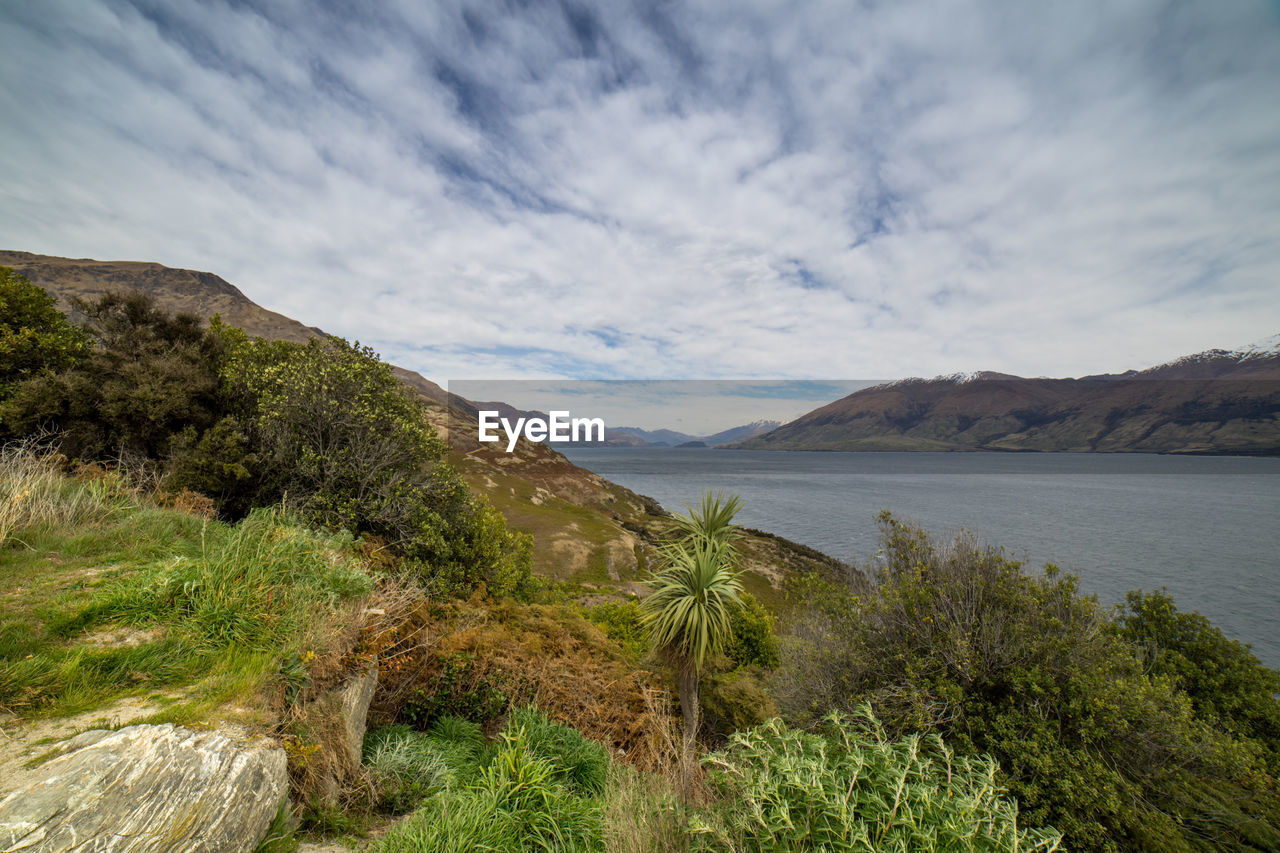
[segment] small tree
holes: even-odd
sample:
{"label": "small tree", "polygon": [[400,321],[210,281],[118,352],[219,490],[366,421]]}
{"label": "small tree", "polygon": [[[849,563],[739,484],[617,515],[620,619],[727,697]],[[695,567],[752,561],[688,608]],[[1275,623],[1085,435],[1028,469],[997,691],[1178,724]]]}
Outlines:
{"label": "small tree", "polygon": [[740,605],[741,585],[736,567],[737,555],[734,543],[740,529],[731,522],[741,505],[739,497],[707,494],[698,509],[687,507],[688,513],[674,516],[680,538],[664,547],[661,553],[663,567],[650,580],[655,590],[643,601],[644,621],[652,646],[672,663],[677,675],[684,726],[684,766],[690,766],[697,732],[699,709],[698,691],[700,674],[707,660],[722,649],[731,633],[733,610]]}
{"label": "small tree", "polygon": [[10,268],[0,267],[0,399],[7,398],[18,383],[45,370],[58,370],[73,364],[88,352],[88,337],[58,310],[54,299],[50,294]]}
{"label": "small tree", "polygon": [[158,306],[153,298],[141,293],[110,293],[90,302],[76,300],[76,308],[85,315],[85,326],[93,345],[84,358],[69,359],[56,370],[33,372],[15,388],[3,411],[6,429],[13,436],[44,429],[61,432],[61,451],[73,458],[100,460],[126,453],[158,461],[168,454],[173,437],[188,428],[201,432],[215,422],[219,405],[219,372],[227,344],[215,329],[206,329],[194,314],[171,314]]}

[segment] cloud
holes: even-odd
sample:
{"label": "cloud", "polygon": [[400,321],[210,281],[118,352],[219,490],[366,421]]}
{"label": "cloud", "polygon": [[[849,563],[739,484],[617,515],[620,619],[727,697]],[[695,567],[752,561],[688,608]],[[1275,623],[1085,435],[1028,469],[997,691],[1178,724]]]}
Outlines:
{"label": "cloud", "polygon": [[0,191],[0,230],[8,247],[62,255],[157,261],[220,273],[264,306],[376,347],[387,357],[439,380],[473,377],[891,377],[982,369],[1062,376],[1139,367],[1211,346],[1230,346],[1275,333],[1280,316],[1280,115],[1272,105],[1280,74],[1276,10],[1261,4],[804,3],[387,3],[351,11],[349,5],[56,1],[8,5],[0,21],[5,186]]}

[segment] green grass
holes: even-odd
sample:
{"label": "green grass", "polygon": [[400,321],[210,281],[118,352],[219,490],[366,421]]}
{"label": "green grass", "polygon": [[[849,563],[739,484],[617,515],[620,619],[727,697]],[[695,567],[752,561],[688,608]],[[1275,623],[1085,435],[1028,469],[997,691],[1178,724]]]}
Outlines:
{"label": "green grass", "polygon": [[[384,853],[410,853],[414,851],[603,850],[604,822],[602,806],[610,764],[605,750],[573,729],[551,721],[535,709],[527,708],[514,712],[496,741],[486,742],[477,725],[449,717],[438,720],[426,733],[402,727],[390,727],[370,732],[365,741],[365,759],[383,791],[384,803],[398,807],[415,800],[416,810],[370,849]],[[387,791],[394,796],[386,803]]]}
{"label": "green grass", "polygon": [[60,716],[92,709],[124,696],[157,693],[170,698],[179,689],[183,697],[159,711],[157,720],[193,723],[217,706],[259,692],[270,682],[286,679],[305,680],[305,667],[299,667],[318,624],[341,601],[368,591],[372,581],[353,556],[349,537],[304,530],[279,509],[258,510],[235,527],[156,506],[117,480],[79,481],[49,470],[42,481],[44,509],[23,520],[19,505],[31,498],[9,487],[13,481],[32,480],[30,458],[0,457],[0,516],[16,519],[0,552],[0,587],[5,590],[0,620],[0,708],[24,716]]}

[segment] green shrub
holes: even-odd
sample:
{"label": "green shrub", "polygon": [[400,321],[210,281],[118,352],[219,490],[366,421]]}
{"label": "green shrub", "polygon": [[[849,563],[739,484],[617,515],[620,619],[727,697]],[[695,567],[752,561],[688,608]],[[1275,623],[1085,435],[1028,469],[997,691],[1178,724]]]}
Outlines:
{"label": "green shrub", "polygon": [[465,653],[457,653],[446,659],[438,672],[427,686],[417,689],[400,707],[399,718],[419,728],[424,728],[441,717],[453,717],[480,723],[488,721],[500,715],[509,706],[508,697],[499,685],[475,674],[473,655]]}
{"label": "green shrub", "polygon": [[1280,672],[1264,667],[1246,644],[1230,639],[1198,612],[1179,612],[1170,596],[1163,590],[1144,595],[1141,591],[1129,592],[1125,606],[1117,613],[1117,623],[1122,636],[1138,645],[1151,674],[1173,679],[1191,700],[1199,717],[1215,722],[1228,732],[1260,742],[1271,755],[1273,775],[1280,767],[1280,703],[1275,700],[1280,691]]}
{"label": "green shrub", "polygon": [[607,637],[623,646],[633,657],[640,658],[648,651],[648,640],[644,628],[639,600],[632,600],[607,602],[588,608],[585,613],[589,621],[598,626]]}
{"label": "green shrub", "polygon": [[527,596],[532,589],[532,541],[527,535],[509,530],[502,515],[471,491],[445,458],[447,448],[427,420],[424,405],[369,348],[333,337],[313,339],[304,344],[253,339],[215,319],[207,329],[194,314],[169,314],[144,294],[108,294],[93,302],[79,302],[93,347],[82,355],[84,335],[67,324],[43,292],[0,271],[0,400],[0,431],[12,436],[55,430],[63,454],[84,461],[138,460],[162,473],[166,491],[192,490],[213,500],[222,516],[238,520],[257,508],[285,502],[305,523],[377,538],[404,560],[403,568],[433,594],[467,596],[482,584],[493,596]]}
{"label": "green shrub", "polygon": [[751,728],[777,715],[778,709],[765,684],[757,667],[740,667],[730,671],[711,672],[702,682],[703,728],[718,740],[723,740],[734,732]]}
{"label": "green shrub", "polygon": [[229,342],[219,328],[203,329],[201,319],[189,314],[172,315],[158,307],[150,296],[137,294],[108,294],[92,302],[78,302],[94,345],[87,357],[72,362],[59,371],[34,375],[17,385],[4,407],[5,429],[12,435],[25,435],[42,429],[59,432],[62,453],[86,461],[113,459],[124,453],[158,461],[168,454],[174,436],[188,429],[201,433],[215,422],[222,407],[220,372]]}
{"label": "green shrub", "polygon": [[773,616],[761,602],[749,593],[743,593],[740,597],[741,606],[733,611],[731,619],[731,633],[725,648],[725,655],[738,666],[760,666],[766,668],[776,667],[780,661],[778,644]]}
{"label": "green shrub", "polygon": [[1148,673],[1137,646],[1115,630],[1095,599],[1079,596],[1074,579],[1048,568],[1044,576],[1032,576],[998,550],[980,547],[964,536],[944,547],[919,529],[885,516],[883,553],[873,570],[874,584],[838,587],[811,578],[775,684],[780,705],[797,721],[811,720],[829,709],[850,711],[867,701],[894,731],[938,732],[962,755],[992,754],[1028,825],[1055,825],[1071,849],[1113,851],[1129,849],[1198,850],[1210,845],[1233,850],[1266,850],[1280,843],[1280,799],[1255,746],[1196,714],[1192,701],[1168,675]]}
{"label": "green shrub", "polygon": [[728,748],[703,759],[720,799],[708,816],[693,823],[694,838],[703,849],[782,851],[900,850],[907,851],[1051,851],[1059,848],[1060,836],[1050,830],[1019,830],[1016,807],[997,783],[994,763],[988,758],[957,758],[937,736],[890,739],[865,707],[853,718],[833,714],[824,719],[820,734],[811,734],[789,729],[778,718],[732,737]]}
{"label": "green shrub", "polygon": [[301,344],[264,340],[241,341],[231,350],[222,376],[230,414],[203,434],[184,433],[174,465],[174,482],[217,497],[231,506],[254,506],[284,498],[310,522],[379,538],[405,559],[404,568],[434,594],[464,596],[483,583],[493,596],[524,595],[531,582],[532,544],[528,536],[508,530],[502,515],[473,493],[445,459],[446,447],[427,420],[424,405],[370,349],[332,337]]}
{"label": "green shrub", "polygon": [[44,290],[10,268],[0,267],[0,400],[7,398],[17,384],[47,371],[56,371],[70,366],[83,359],[88,352],[88,339],[81,329],[75,326],[57,309],[55,299]]}

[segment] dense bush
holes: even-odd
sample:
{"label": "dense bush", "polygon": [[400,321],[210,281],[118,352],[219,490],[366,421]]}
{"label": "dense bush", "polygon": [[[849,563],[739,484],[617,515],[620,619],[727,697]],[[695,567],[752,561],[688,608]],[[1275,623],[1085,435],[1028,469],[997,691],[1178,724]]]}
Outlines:
{"label": "dense bush", "polygon": [[817,734],[788,729],[778,718],[733,736],[728,747],[703,759],[720,799],[707,819],[694,822],[695,837],[704,849],[756,851],[837,851],[848,850],[942,851],[1048,851],[1057,849],[1061,838],[1053,831],[1019,829],[1017,810],[996,781],[991,759],[956,757],[936,735],[891,739],[865,707],[852,718],[835,714],[825,717]]}
{"label": "dense bush", "polygon": [[1258,741],[1270,754],[1270,769],[1273,775],[1280,769],[1280,708],[1280,672],[1264,667],[1246,645],[1228,638],[1200,614],[1179,612],[1172,599],[1163,590],[1144,594],[1139,591],[1130,592],[1116,620],[1122,635],[1139,646],[1148,670],[1154,675],[1174,679],[1180,689],[1191,699],[1197,715],[1236,735]]}
{"label": "dense bush", "polygon": [[642,614],[638,600],[632,600],[606,602],[589,608],[586,613],[588,619],[600,628],[609,639],[615,641],[634,657],[643,657],[648,650],[648,642],[644,628]]}
{"label": "dense bush", "polygon": [[740,607],[733,611],[731,618],[731,629],[724,653],[736,666],[760,666],[769,669],[779,664],[779,652],[773,616],[761,602],[749,593],[743,593],[740,597]]}
{"label": "dense bush", "polygon": [[702,683],[702,735],[712,743],[722,742],[735,732],[753,727],[777,715],[779,710],[768,690],[762,671],[757,667],[735,667],[729,670],[719,669],[709,672]]}
{"label": "dense bush", "polygon": [[224,517],[242,518],[258,507],[285,502],[308,523],[373,537],[393,550],[420,582],[441,594],[468,594],[480,584],[496,596],[524,595],[531,586],[531,541],[507,528],[503,516],[471,491],[445,460],[446,448],[427,421],[423,405],[369,349],[335,338],[315,338],[305,344],[252,339],[214,319],[207,329],[196,315],[170,315],[144,294],[110,294],[79,306],[93,347],[82,355],[84,337],[57,312],[46,293],[7,273],[0,276],[0,393],[13,386],[0,414],[9,437],[40,431],[57,432],[62,453],[86,461],[137,459],[164,473],[164,489],[175,492],[185,489],[210,497]]}
{"label": "dense bush", "polygon": [[223,372],[227,415],[198,437],[188,431],[174,463],[173,483],[218,496],[233,508],[257,505],[284,498],[310,521],[377,537],[400,553],[423,582],[444,593],[466,593],[482,582],[495,595],[521,594],[530,583],[531,546],[526,537],[508,530],[502,517],[482,499],[474,496],[445,459],[446,447],[429,424],[422,404],[370,350],[333,337],[301,344],[241,339],[230,351]]}
{"label": "dense bush", "polygon": [[148,296],[137,294],[108,294],[93,302],[77,302],[93,345],[88,355],[64,365],[62,370],[39,373],[18,384],[3,410],[5,430],[12,437],[43,430],[60,432],[62,452],[70,457],[91,461],[134,455],[155,460],[167,456],[173,437],[189,429],[200,433],[216,421],[220,407],[220,371],[228,343],[217,329],[205,329],[195,315],[171,315],[157,307]]}
{"label": "dense bush", "polygon": [[450,717],[480,723],[488,722],[508,709],[509,699],[500,686],[484,674],[476,671],[473,654],[459,653],[450,656],[440,662],[440,667],[426,686],[418,688],[401,702],[398,712],[399,719],[419,727],[424,727],[438,719]]}
{"label": "dense bush", "polygon": [[69,366],[84,357],[88,351],[88,339],[82,330],[70,323],[57,308],[53,297],[10,268],[0,267],[0,400],[9,396],[18,383],[46,371],[56,371]]}
{"label": "dense bush", "polygon": [[1138,648],[1116,630],[1094,600],[1079,595],[1073,578],[1058,576],[1051,566],[1043,577],[1032,576],[998,550],[980,548],[965,537],[943,548],[921,530],[884,516],[884,546],[871,589],[829,586],[811,580],[777,685],[781,704],[795,719],[810,719],[831,708],[849,711],[865,700],[896,731],[938,731],[962,755],[994,755],[1029,824],[1050,824],[1063,831],[1071,850],[1273,849],[1280,841],[1280,803],[1255,746],[1196,712],[1193,703],[1168,674],[1148,673]]}

